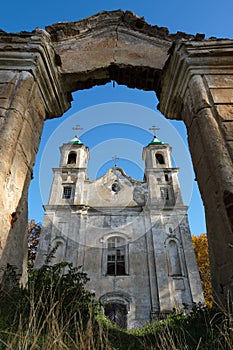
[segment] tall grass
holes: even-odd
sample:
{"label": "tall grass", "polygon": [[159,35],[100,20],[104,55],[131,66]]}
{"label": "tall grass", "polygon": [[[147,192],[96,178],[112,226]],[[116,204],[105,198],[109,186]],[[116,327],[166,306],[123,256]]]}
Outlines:
{"label": "tall grass", "polygon": [[[165,320],[148,324],[141,329],[137,329],[130,331],[124,331],[108,324],[90,314],[88,321],[83,324],[80,318],[76,320],[72,319],[68,323],[64,323],[62,319],[57,320],[56,305],[54,305],[41,323],[39,309],[43,305],[32,305],[32,311],[27,321],[23,321],[23,317],[18,320],[17,329],[14,324],[6,327],[1,323],[0,340],[0,349],[29,350],[39,349],[44,350],[71,350],[75,349],[80,350],[88,350],[99,349],[103,350],[148,349],[178,350],[191,349],[205,349],[222,350],[233,349],[233,322],[232,315],[228,313],[203,311],[198,311],[193,315],[187,316],[175,315]],[[70,325],[75,328],[70,329]]]}
{"label": "tall grass", "polygon": [[230,301],[228,309],[224,311],[217,308],[209,309],[201,307],[194,307],[191,313],[177,312],[173,313],[165,319],[144,325],[141,329],[136,329],[129,331],[123,330],[110,323],[99,311],[97,305],[84,287],[86,279],[84,275],[78,275],[71,267],[62,275],[59,267],[49,267],[39,272],[35,273],[26,290],[15,287],[8,290],[1,289],[0,308],[0,349],[19,350],[64,350],[68,349],[89,350],[154,350],[158,349],[169,350],[227,350],[233,349],[233,314]]}
{"label": "tall grass", "polygon": [[90,313],[87,322],[82,322],[80,315],[76,315],[77,319],[72,318],[69,322],[65,322],[60,318],[57,317],[57,306],[55,303],[42,319],[40,309],[44,305],[31,303],[30,317],[25,321],[24,316],[20,317],[11,324],[5,325],[1,318],[0,343],[0,349],[29,350],[39,349],[44,350],[64,350],[68,349],[89,350],[119,350],[130,349],[134,350],[141,349],[156,350],[154,349],[172,350],[195,349],[222,350],[233,349],[233,321],[232,314],[218,311],[200,310],[195,312],[195,315],[173,315],[166,320],[149,323],[142,328],[129,331],[125,331],[111,325]]}
{"label": "tall grass", "polygon": [[[25,350],[29,349],[54,350],[79,349],[79,350],[100,349],[105,350],[113,349],[107,337],[108,332],[92,313],[90,309],[88,321],[83,322],[81,314],[71,314],[69,319],[64,321],[60,314],[58,302],[55,302],[48,310],[43,303],[41,297],[40,302],[36,304],[32,301],[30,304],[30,313],[28,318],[26,320],[24,314],[20,315],[16,312],[18,318],[14,320],[11,325],[7,319],[4,326],[4,319],[1,317],[0,344],[0,349],[10,349]],[[42,316],[41,309],[44,311]]]}

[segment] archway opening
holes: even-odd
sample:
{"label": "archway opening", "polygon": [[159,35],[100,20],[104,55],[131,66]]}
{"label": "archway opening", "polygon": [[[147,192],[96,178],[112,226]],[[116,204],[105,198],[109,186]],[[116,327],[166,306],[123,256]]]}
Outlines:
{"label": "archway opening", "polygon": [[165,164],[164,158],[162,154],[160,153],[156,153],[156,160],[157,164],[163,165],[164,164]]}
{"label": "archway opening", "polygon": [[76,163],[77,154],[74,152],[70,152],[68,156],[67,164],[71,165],[75,165]]}
{"label": "archway opening", "polygon": [[[141,110],[137,113],[138,107],[143,106],[154,111],[158,101],[154,91],[146,91],[129,88],[119,85],[115,82],[111,82],[104,85],[94,87],[87,90],[81,90],[73,93],[73,97],[72,108],[60,118],[56,119],[47,120],[45,126],[34,172],[34,179],[31,183],[29,198],[29,217],[40,222],[43,220],[43,212],[42,205],[47,203],[46,201],[42,202],[40,191],[39,171],[41,159],[46,148],[46,144],[54,131],[58,127],[75,113],[82,111],[87,111],[86,116],[90,115],[89,107],[104,105],[108,103],[113,103],[117,104],[124,103],[132,104],[134,108],[132,112],[132,117],[143,122],[146,121]],[[133,129],[129,127],[130,120],[129,115],[124,114],[125,125],[124,128],[121,122],[117,124],[118,118],[115,119],[115,124],[107,125],[96,127],[87,134],[87,130],[84,125],[83,133],[80,137],[88,147],[92,141],[91,147],[95,147],[99,143],[104,143],[106,134],[115,139],[124,138],[134,131],[136,140],[141,142],[141,149],[150,141],[153,135],[149,133],[149,140],[147,135],[146,141],[140,140],[139,128]],[[206,232],[203,206],[197,184],[194,180],[195,177],[193,173],[193,195],[190,203],[184,200],[185,204],[190,205],[189,214],[192,234],[196,235]],[[46,182],[50,181],[47,192],[48,194],[52,178],[52,168],[58,166],[59,162],[59,146],[72,138],[74,133],[71,126],[66,135],[66,131],[62,128],[59,132],[63,137],[61,142],[51,150],[51,162],[46,164],[46,168],[47,174],[50,174],[50,179],[46,178]],[[127,174],[137,179],[143,179],[143,171],[137,167],[129,166],[130,159],[126,160],[121,157],[118,161],[118,165],[124,169]],[[163,117],[166,122],[172,125],[181,136],[185,146],[188,150],[186,130],[182,121],[174,121],[168,120]],[[99,163],[103,165],[103,171],[97,175],[99,176],[106,172],[108,168],[114,165],[112,158],[106,160],[104,152],[98,152]],[[166,130],[162,141],[167,141],[170,136],[170,131]],[[151,122],[144,126],[148,133],[151,126]],[[120,142],[117,140],[115,152],[117,153]],[[107,113],[106,120],[113,112],[109,109]],[[36,207],[35,206],[35,198],[41,198]],[[93,163],[92,149],[89,164]],[[141,151],[136,155],[141,161]],[[181,168],[185,168],[180,164],[174,164]],[[161,128],[159,135],[165,131]],[[173,148],[173,143],[169,142]],[[77,116],[77,124],[79,120]]]}

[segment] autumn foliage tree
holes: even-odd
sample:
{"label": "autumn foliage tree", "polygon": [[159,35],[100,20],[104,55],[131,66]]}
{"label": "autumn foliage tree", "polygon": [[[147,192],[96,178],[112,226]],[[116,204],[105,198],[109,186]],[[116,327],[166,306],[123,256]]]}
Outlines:
{"label": "autumn foliage tree", "polygon": [[28,223],[28,266],[29,268],[33,268],[37,250],[39,241],[39,238],[41,230],[41,225],[36,223],[35,224],[35,220],[30,220]]}
{"label": "autumn foliage tree", "polygon": [[210,271],[210,264],[208,250],[208,242],[206,234],[202,234],[199,236],[192,236],[192,240],[196,257],[198,267],[202,285],[203,293],[206,305],[211,309],[213,301],[212,294],[211,278]]}

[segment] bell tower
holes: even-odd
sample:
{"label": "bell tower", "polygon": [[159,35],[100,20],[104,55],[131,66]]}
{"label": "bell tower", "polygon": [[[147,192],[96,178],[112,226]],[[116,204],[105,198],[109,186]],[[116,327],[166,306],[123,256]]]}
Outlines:
{"label": "bell tower", "polygon": [[82,130],[79,125],[72,129],[76,129],[76,134],[74,138],[67,143],[63,144],[60,148],[60,154],[61,152],[59,168],[53,168],[54,176],[48,205],[69,204],[81,204],[83,201],[83,187],[84,181],[88,179],[87,168],[89,157],[89,149],[82,142],[78,137],[78,130]]}
{"label": "bell tower", "polygon": [[149,130],[153,130],[154,136],[152,140],[143,150],[143,159],[145,162],[145,168],[144,177],[148,184],[149,194],[149,201],[147,205],[160,208],[165,207],[169,208],[178,205],[183,205],[178,178],[178,173],[179,169],[172,166],[171,152],[172,150],[171,146],[159,140],[156,135],[156,131],[160,129],[154,126]]}

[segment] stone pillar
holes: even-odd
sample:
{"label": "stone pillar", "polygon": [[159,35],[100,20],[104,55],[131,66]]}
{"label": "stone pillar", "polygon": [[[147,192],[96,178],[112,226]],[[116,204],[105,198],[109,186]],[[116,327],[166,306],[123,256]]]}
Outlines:
{"label": "stone pillar", "polygon": [[189,145],[197,180],[205,208],[212,274],[213,288],[216,302],[225,304],[229,295],[233,290],[233,176],[233,90],[233,40],[211,40],[179,42],[174,46],[163,73],[161,84],[160,103],[159,107],[162,113],[170,119],[182,119],[185,123],[187,128]]}
{"label": "stone pillar", "polygon": [[51,46],[49,35],[42,30],[37,30],[31,33],[22,33],[11,35],[1,32],[0,39],[0,186],[1,190],[0,203],[0,267],[2,272],[7,263],[17,267],[17,272],[21,277],[21,282],[24,283],[26,277],[27,255],[27,237],[26,233],[27,221],[27,203],[28,189],[32,175],[35,158],[38,149],[44,121],[47,118],[59,116],[69,107],[61,87],[59,73],[56,65],[55,54]]}

